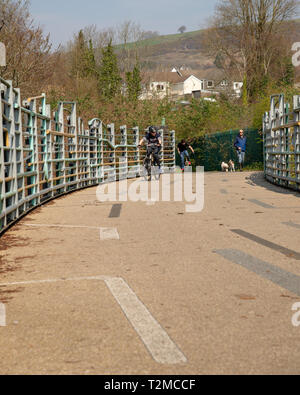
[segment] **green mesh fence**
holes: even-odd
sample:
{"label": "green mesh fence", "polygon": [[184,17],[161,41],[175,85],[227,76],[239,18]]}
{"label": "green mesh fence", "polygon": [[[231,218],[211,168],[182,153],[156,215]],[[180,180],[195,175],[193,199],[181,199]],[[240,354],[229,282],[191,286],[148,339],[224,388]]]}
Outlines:
{"label": "green mesh fence", "polygon": [[[195,157],[193,161],[193,165],[198,166],[204,166],[206,171],[220,171],[222,161],[228,163],[230,159],[234,161],[237,167],[238,163],[237,154],[234,145],[235,140],[240,130],[232,130],[229,131],[206,135],[198,138],[191,143],[195,151]],[[246,161],[245,166],[250,166],[256,164],[263,164],[263,138],[262,133],[255,129],[244,129],[247,140],[247,144]],[[177,157],[177,165],[180,165],[180,159],[178,154]]]}

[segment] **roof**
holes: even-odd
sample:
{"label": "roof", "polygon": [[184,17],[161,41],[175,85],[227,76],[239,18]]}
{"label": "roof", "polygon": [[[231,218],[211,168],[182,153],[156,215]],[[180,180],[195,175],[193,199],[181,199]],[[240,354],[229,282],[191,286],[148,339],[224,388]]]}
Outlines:
{"label": "roof", "polygon": [[175,72],[165,71],[166,72],[162,71],[160,72],[144,73],[143,78],[143,82],[145,83],[158,82],[162,82],[177,83],[181,83],[185,82],[188,78],[193,77],[193,76],[199,79],[199,77],[194,74],[191,73],[181,72],[181,75]]}
{"label": "roof", "polygon": [[[142,73],[142,81],[144,84],[148,84],[152,82],[168,82],[172,84],[180,83],[184,82],[191,77],[194,77],[200,80],[213,80],[215,83],[217,85],[226,78],[224,71],[214,68],[203,70],[191,70],[188,72],[182,71],[180,74],[176,72],[168,71],[157,71],[149,72],[149,71]],[[235,81],[239,81],[237,78]]]}
{"label": "roof", "polygon": [[186,77],[181,76],[177,73],[171,72],[165,71],[167,72],[154,72],[150,74],[149,73],[148,80],[150,82],[164,82],[177,83],[184,82],[186,79]]}
{"label": "roof", "polygon": [[238,73],[235,73],[231,75],[230,76],[226,75],[225,71],[220,69],[214,68],[207,68],[209,69],[202,70],[198,70],[194,72],[192,70],[192,74],[196,76],[197,78],[202,79],[208,80],[212,80],[217,84],[224,80],[235,82],[241,81],[241,78]]}
{"label": "roof", "polygon": [[209,80],[220,81],[224,79],[225,78],[225,74],[224,71],[214,68],[213,69],[199,70],[195,71],[195,73],[193,73],[197,78],[202,79]]}

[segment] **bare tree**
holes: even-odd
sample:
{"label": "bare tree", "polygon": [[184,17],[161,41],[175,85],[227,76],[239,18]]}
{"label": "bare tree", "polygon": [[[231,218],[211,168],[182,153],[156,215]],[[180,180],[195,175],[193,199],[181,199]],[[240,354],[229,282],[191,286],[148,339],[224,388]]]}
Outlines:
{"label": "bare tree", "polygon": [[118,41],[121,46],[121,49],[119,53],[120,67],[122,71],[126,72],[132,70],[136,62],[139,57],[140,51],[139,45],[140,41],[145,40],[145,32],[142,30],[140,25],[135,23],[131,21],[124,21],[118,28]]}
{"label": "bare tree", "polygon": [[53,67],[55,60],[55,54],[51,54],[51,46],[49,36],[45,36],[41,28],[35,26],[29,12],[29,2],[26,0],[0,0],[0,20],[4,21],[5,25],[0,33],[0,40],[6,45],[7,51],[7,65],[2,71],[3,77],[12,80],[15,86],[21,87],[26,94],[36,93],[37,89],[42,89],[51,77],[53,72]]}
{"label": "bare tree", "polygon": [[5,20],[3,19],[1,20],[0,33],[1,31],[6,24],[5,25]]}
{"label": "bare tree", "polygon": [[268,78],[274,66],[280,59],[281,53],[287,43],[282,40],[287,31],[287,22],[297,14],[298,4],[298,0],[220,0],[217,6],[214,18],[210,28],[207,32],[204,42],[211,55],[218,56],[222,61],[222,66],[227,73],[239,73],[241,80],[247,81],[248,90],[251,96],[259,91]]}

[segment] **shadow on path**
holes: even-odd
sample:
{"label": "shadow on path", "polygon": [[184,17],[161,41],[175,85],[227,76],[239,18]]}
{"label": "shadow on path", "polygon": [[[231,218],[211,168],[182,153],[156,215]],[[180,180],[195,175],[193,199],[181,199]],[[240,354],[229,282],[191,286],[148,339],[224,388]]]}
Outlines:
{"label": "shadow on path", "polygon": [[300,193],[296,191],[291,190],[282,186],[278,186],[271,183],[267,181],[264,177],[264,173],[262,172],[256,172],[258,173],[253,173],[253,174],[246,178],[248,184],[252,186],[258,186],[266,189],[269,191],[286,195],[292,195],[298,197],[300,197]]}

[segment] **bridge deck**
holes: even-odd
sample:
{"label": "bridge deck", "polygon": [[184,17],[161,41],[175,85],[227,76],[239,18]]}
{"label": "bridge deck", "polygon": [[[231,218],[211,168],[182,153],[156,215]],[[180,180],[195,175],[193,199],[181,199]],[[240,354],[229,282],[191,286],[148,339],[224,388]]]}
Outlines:
{"label": "bridge deck", "polygon": [[96,201],[96,188],[84,190],[54,201],[30,214],[1,238],[0,289],[0,301],[6,312],[5,326],[0,327],[0,374],[29,374],[173,374],[300,373],[300,328],[292,326],[292,306],[300,300],[300,282],[299,241],[300,213],[299,194],[281,189],[264,181],[261,174],[248,173],[236,174],[208,173],[205,177],[205,210],[199,214],[186,214],[183,203],[122,203],[122,207]]}

